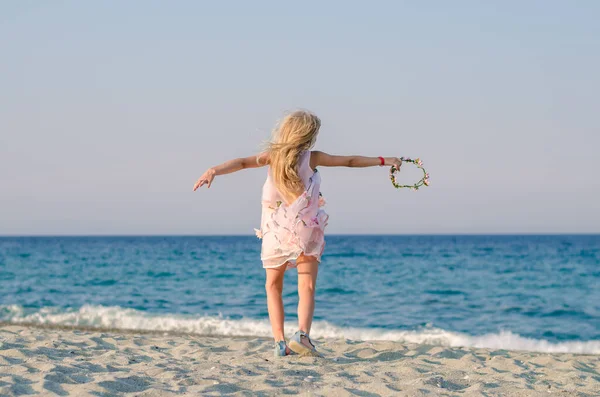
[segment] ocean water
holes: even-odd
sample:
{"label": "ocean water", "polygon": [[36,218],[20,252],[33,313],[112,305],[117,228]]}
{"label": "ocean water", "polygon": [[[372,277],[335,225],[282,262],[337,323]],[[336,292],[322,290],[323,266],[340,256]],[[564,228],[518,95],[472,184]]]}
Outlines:
{"label": "ocean water", "polygon": [[[311,334],[315,337],[335,337],[365,340],[382,339],[453,346],[473,346],[499,349],[600,354],[600,235],[559,236],[329,236],[317,283],[315,322]],[[0,237],[0,322],[185,332],[206,335],[237,335],[270,336],[264,284],[264,271],[259,260],[260,240],[249,237]],[[286,273],[284,292],[287,334],[295,332],[297,294],[295,269]]]}

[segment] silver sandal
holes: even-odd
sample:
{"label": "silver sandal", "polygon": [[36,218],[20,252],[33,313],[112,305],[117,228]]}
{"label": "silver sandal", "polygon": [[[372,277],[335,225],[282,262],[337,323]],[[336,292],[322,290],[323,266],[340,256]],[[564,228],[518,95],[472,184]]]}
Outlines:
{"label": "silver sandal", "polygon": [[[316,349],[313,343],[308,334],[300,330],[294,334],[290,340],[289,348],[294,352],[298,354],[304,355],[308,355],[319,356],[319,354]],[[305,338],[309,343],[312,348],[307,346],[302,342],[302,338]]]}
{"label": "silver sandal", "polygon": [[291,354],[286,352],[288,346],[287,346],[285,341],[283,340],[275,342],[274,352],[274,356],[277,357],[281,357]]}

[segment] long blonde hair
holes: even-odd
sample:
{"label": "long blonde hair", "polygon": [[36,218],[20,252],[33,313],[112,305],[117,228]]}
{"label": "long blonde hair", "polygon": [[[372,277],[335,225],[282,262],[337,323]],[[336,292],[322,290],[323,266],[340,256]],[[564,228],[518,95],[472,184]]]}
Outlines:
{"label": "long blonde hair", "polygon": [[289,114],[280,122],[273,132],[273,138],[268,144],[269,159],[271,170],[271,176],[278,190],[286,201],[293,201],[305,188],[297,169],[300,154],[305,150],[309,150],[314,146],[321,124],[320,118],[308,111],[300,110]]}

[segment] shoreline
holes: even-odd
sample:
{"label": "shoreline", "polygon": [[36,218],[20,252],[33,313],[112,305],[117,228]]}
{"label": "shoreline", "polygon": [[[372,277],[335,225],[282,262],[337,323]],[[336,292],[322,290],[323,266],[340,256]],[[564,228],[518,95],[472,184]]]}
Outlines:
{"label": "shoreline", "polygon": [[182,337],[191,336],[197,337],[226,338],[253,339],[261,339],[267,341],[273,339],[269,337],[250,335],[220,335],[196,333],[168,330],[133,329],[109,327],[100,327],[80,325],[48,324],[44,324],[28,322],[21,322],[17,323],[13,322],[0,321],[0,333],[2,328],[14,326],[28,328],[36,328],[42,330],[49,330],[76,331],[102,333],[109,333],[129,335],[136,335],[134,334],[155,336],[159,337],[164,336]]}
{"label": "shoreline", "polygon": [[[415,344],[453,348],[484,349],[495,351],[505,351],[518,353],[561,354],[568,354],[590,356],[600,356],[600,341],[596,340],[583,341],[575,340],[556,342],[526,337],[506,331],[481,335],[470,335],[436,328],[417,330],[357,329],[348,328],[346,334],[337,330],[332,334],[331,329],[327,329],[328,324],[323,328],[321,323],[317,322],[312,325],[317,340],[343,340],[349,343],[364,342],[368,343],[379,342],[394,342],[404,344]],[[194,337],[257,339],[267,341],[272,341],[271,336],[264,333],[253,333],[256,329],[249,330],[245,333],[214,333],[215,329],[186,330],[170,329],[136,328],[116,327],[92,325],[76,325],[51,322],[45,323],[24,321],[20,322],[0,321],[0,327],[15,326],[53,330],[96,332],[103,333],[135,334],[155,336]],[[260,330],[270,333],[270,329],[266,331],[269,325],[265,322],[265,328]],[[501,338],[501,341],[490,340],[490,338]],[[202,317],[197,320],[207,319]]]}
{"label": "shoreline", "polygon": [[126,395],[149,396],[194,395],[277,395],[284,394],[349,396],[354,395],[374,396],[401,395],[533,396],[554,393],[561,395],[587,396],[600,394],[600,355],[565,353],[543,353],[443,346],[385,341],[355,341],[343,339],[316,339],[323,358],[292,356],[276,359],[272,353],[273,342],[267,337],[209,336],[150,331],[99,330],[85,327],[2,324],[0,328],[0,395],[42,394],[51,395]]}

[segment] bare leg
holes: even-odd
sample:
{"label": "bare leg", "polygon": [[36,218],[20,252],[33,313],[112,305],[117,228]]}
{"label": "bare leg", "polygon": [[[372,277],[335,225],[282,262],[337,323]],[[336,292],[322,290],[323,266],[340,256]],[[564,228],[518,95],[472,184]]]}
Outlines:
{"label": "bare leg", "polygon": [[286,269],[287,263],[276,268],[270,268],[266,269],[266,285],[265,285],[267,297],[268,310],[270,322],[272,327],[272,331],[275,341],[285,340],[284,335],[284,309],[283,305],[282,294],[284,275]]}
{"label": "bare leg", "polygon": [[314,300],[318,268],[318,261],[313,256],[302,256],[297,259],[298,281],[298,292],[299,296],[298,313],[299,329],[309,335],[312,324],[315,304]]}

